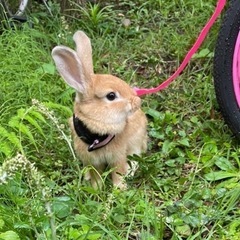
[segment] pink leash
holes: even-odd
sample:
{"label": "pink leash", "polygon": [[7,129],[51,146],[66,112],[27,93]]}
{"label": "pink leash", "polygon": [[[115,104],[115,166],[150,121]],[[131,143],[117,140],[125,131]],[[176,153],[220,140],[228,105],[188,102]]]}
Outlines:
{"label": "pink leash", "polygon": [[156,88],[144,89],[134,88],[134,89],[139,97],[140,96],[147,94],[155,93],[168,87],[172,81],[176,79],[184,69],[191,59],[193,55],[199,48],[206,37],[207,34],[219,15],[220,15],[226,3],[226,0],[218,0],[218,2],[215,10],[213,14],[202,30],[193,46],[192,47],[175,73],[157,87]]}

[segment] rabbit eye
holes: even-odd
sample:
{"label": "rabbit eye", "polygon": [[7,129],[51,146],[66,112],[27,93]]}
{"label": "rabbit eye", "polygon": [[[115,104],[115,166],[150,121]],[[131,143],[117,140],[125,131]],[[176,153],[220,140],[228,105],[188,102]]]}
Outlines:
{"label": "rabbit eye", "polygon": [[106,97],[109,101],[111,101],[115,100],[117,96],[116,95],[114,92],[111,92],[107,94]]}

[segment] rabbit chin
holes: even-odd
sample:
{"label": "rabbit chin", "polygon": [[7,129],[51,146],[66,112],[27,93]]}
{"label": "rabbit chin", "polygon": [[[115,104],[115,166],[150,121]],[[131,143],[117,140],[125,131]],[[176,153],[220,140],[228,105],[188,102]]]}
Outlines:
{"label": "rabbit chin", "polygon": [[94,133],[103,134],[113,134],[115,135],[120,133],[123,132],[126,125],[130,116],[134,114],[135,110],[134,112],[130,103],[129,103],[124,107],[126,108],[121,110],[115,109],[110,109],[106,111],[106,109],[100,109],[96,107],[92,108],[89,107],[91,106],[82,105],[78,103],[75,102],[74,109],[74,113],[86,126],[86,127]]}
{"label": "rabbit chin", "polygon": [[77,112],[76,115],[86,126],[86,127],[94,133],[96,133],[102,135],[107,134],[111,134],[115,135],[120,133],[123,132],[127,122],[127,118],[125,116],[125,120],[119,121],[119,118],[117,118],[116,117],[115,122],[113,118],[109,119],[106,122],[106,118],[100,119],[98,119],[88,118],[80,114],[80,116]]}

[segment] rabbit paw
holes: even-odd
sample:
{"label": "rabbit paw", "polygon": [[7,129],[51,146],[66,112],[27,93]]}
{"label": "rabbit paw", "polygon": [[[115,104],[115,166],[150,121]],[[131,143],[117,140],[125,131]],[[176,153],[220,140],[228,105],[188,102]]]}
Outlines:
{"label": "rabbit paw", "polygon": [[119,179],[119,182],[117,182],[113,183],[114,187],[119,189],[122,190],[126,190],[127,188],[127,183],[126,182],[122,177],[120,181]]}
{"label": "rabbit paw", "polygon": [[89,181],[91,180],[91,175],[89,171],[87,171],[84,176],[84,180]]}

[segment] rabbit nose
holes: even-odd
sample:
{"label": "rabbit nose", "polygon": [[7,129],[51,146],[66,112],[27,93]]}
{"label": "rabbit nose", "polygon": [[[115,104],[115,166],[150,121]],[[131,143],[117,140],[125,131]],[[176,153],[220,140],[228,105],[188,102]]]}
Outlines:
{"label": "rabbit nose", "polygon": [[135,96],[133,98],[132,96],[131,103],[131,107],[133,112],[139,109],[141,105],[141,99],[139,97]]}

